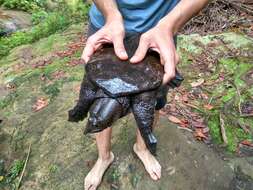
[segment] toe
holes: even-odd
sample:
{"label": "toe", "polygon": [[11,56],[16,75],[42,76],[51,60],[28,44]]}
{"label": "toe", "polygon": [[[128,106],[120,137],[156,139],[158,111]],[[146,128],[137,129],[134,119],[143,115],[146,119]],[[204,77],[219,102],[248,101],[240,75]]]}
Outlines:
{"label": "toe", "polygon": [[91,186],[92,185],[89,185],[85,183],[84,188],[84,190],[89,190]]}
{"label": "toe", "polygon": [[159,180],[161,177],[161,166],[158,164],[155,169],[156,172],[155,172]]}
{"label": "toe", "polygon": [[87,190],[96,190],[97,186],[93,185]]}
{"label": "toe", "polygon": [[157,179],[158,181],[158,179],[157,175],[153,172],[151,172],[149,173],[151,178],[156,181]]}

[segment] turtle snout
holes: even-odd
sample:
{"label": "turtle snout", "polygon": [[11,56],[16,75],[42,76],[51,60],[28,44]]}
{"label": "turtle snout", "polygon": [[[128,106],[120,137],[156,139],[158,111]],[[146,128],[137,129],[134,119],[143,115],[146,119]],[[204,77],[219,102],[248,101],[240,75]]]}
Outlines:
{"label": "turtle snout", "polygon": [[90,124],[91,125],[96,126],[97,124],[97,119],[94,117],[90,117],[88,120],[88,121]]}

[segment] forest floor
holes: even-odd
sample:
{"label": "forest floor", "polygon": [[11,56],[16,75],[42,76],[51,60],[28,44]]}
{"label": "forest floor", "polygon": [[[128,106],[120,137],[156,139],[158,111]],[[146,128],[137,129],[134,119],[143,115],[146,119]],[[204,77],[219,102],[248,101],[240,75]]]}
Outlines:
{"label": "forest floor", "polygon": [[[224,190],[249,190],[253,189],[253,87],[253,46],[252,29],[246,25],[241,28],[235,27],[226,28],[226,32],[217,30],[211,33],[187,34],[191,29],[186,27],[184,33],[178,36],[178,49],[181,59],[178,69],[185,79],[181,87],[169,92],[167,105],[160,113],[160,119],[155,133],[159,140],[158,149],[158,158],[163,168],[162,179],[157,182],[152,182],[140,162],[132,153],[132,148],[135,136],[132,128],[136,126],[132,114],[116,122],[113,128],[112,149],[116,156],[115,161],[105,175],[100,189],[137,189],[141,190],[148,189],[161,190],[165,189]],[[49,36],[31,44],[19,46],[11,50],[10,54],[0,59],[0,179],[0,188],[7,189],[14,189],[22,175],[23,177],[19,188],[25,190],[83,190],[83,179],[95,162],[97,155],[95,142],[93,136],[83,136],[83,129],[86,121],[76,124],[67,122],[67,111],[72,108],[78,97],[80,85],[83,75],[83,67],[80,57],[85,42],[83,32],[86,27],[82,24],[71,25],[67,30]]]}

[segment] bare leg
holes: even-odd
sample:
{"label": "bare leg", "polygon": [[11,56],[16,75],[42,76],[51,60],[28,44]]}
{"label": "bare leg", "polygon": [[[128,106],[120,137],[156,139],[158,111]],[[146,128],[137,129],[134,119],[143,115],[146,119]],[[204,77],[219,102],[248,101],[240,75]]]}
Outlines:
{"label": "bare leg", "polygon": [[[157,160],[150,152],[147,148],[139,130],[140,129],[137,129],[136,138],[136,142],[133,147],[133,149],[136,154],[142,162],[146,170],[149,174],[153,180],[157,180],[161,178],[161,167],[158,161]],[[155,117],[154,121],[153,128],[154,129],[159,117],[159,113],[157,110],[155,113]]]}
{"label": "bare leg", "polygon": [[84,183],[84,189],[87,190],[96,190],[99,185],[106,170],[114,160],[114,156],[110,149],[111,143],[111,137],[112,129],[113,128],[109,127],[100,132],[95,134],[97,147],[98,151],[98,159],[93,167],[86,177]]}

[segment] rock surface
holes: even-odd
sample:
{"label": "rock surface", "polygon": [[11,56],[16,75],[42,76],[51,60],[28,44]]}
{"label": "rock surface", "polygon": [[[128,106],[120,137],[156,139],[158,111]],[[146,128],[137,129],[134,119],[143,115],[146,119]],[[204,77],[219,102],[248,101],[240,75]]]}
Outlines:
{"label": "rock surface", "polygon": [[[83,25],[76,25],[61,33],[52,35],[33,44],[14,48],[10,55],[0,60],[0,143],[0,158],[4,161],[5,169],[8,169],[15,159],[24,160],[31,142],[31,152],[20,190],[79,190],[83,189],[83,179],[95,162],[97,155],[95,142],[93,136],[83,136],[83,130],[86,121],[78,124],[67,123],[67,112],[72,106],[78,95],[80,83],[83,75],[83,65],[77,65],[78,61],[72,61],[79,58],[82,50],[75,51],[72,55],[63,57],[59,56],[67,53],[68,47],[76,46],[83,29]],[[184,190],[188,189],[201,190],[229,190],[237,184],[244,184],[245,190],[252,185],[253,173],[252,175],[253,162],[251,158],[243,158],[232,156],[224,159],[223,154],[219,154],[215,149],[195,140],[189,131],[177,129],[177,126],[170,123],[166,117],[162,116],[155,131],[159,141],[157,155],[163,169],[161,181],[155,182],[151,181],[140,162],[132,152],[132,147],[134,142],[136,125],[131,115],[120,120],[113,126],[112,149],[116,157],[115,161],[105,175],[99,190],[114,189],[133,189],[144,190],[149,189],[158,190],[165,189]],[[201,51],[201,47],[192,44],[192,41],[206,43],[210,43],[211,36],[202,37],[197,35],[181,36],[178,43],[181,48],[182,61],[186,64],[184,48],[188,51],[195,52]],[[252,40],[239,34],[231,33],[218,35],[228,39],[232,36],[228,46],[243,49],[248,48]],[[180,69],[186,77],[189,70],[184,63]],[[0,188],[9,189],[8,185],[3,187],[0,182]],[[253,67],[247,67],[248,71]],[[40,110],[37,103],[40,102]],[[237,167],[241,168],[239,173]],[[73,42],[72,46],[68,44]]]}
{"label": "rock surface", "polygon": [[30,15],[27,13],[20,11],[8,10],[4,10],[0,8],[0,36],[3,36],[14,32],[18,30],[26,28],[30,26],[31,26],[31,15]]}

